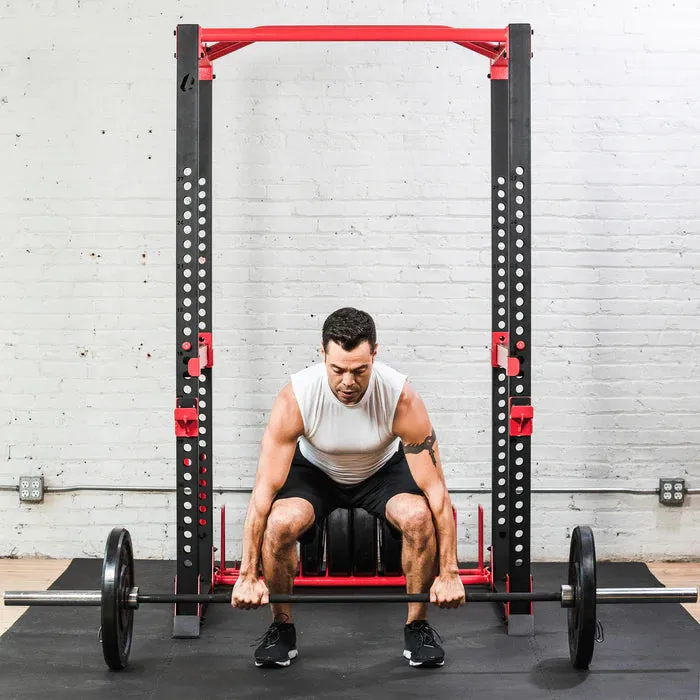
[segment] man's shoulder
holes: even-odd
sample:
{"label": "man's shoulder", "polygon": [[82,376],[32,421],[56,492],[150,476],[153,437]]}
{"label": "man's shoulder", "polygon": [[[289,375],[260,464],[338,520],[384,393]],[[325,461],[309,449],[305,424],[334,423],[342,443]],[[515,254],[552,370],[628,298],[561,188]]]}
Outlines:
{"label": "man's shoulder", "polygon": [[272,411],[272,415],[270,421],[273,431],[277,431],[278,435],[282,435],[288,438],[297,437],[303,433],[303,420],[297,400],[292,388],[292,384],[290,382],[281,389],[276,398]]}

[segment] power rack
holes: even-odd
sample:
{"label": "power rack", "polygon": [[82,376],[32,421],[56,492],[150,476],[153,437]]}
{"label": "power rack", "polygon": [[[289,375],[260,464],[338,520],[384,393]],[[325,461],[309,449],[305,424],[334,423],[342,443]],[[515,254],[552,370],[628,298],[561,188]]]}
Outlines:
{"label": "power rack", "polygon": [[[257,42],[452,42],[489,58],[491,87],[492,267],[492,510],[490,567],[484,567],[482,554],[474,582],[515,592],[531,592],[530,558],[531,552],[531,440],[533,421],[531,394],[531,103],[530,95],[531,25],[513,23],[502,29],[472,29],[443,26],[264,26],[252,28],[205,28],[190,23],[177,26],[176,227],[176,396],[175,419],[177,474],[177,563],[176,594],[193,594],[212,591],[216,583],[230,580],[236,573],[225,569],[225,557],[218,572],[213,566],[213,435],[212,431],[214,347],[212,332],[212,101],[213,61]],[[177,602],[172,635],[179,637],[199,637],[201,607],[199,603]],[[535,628],[529,601],[509,602],[508,629],[510,634],[532,634]]]}

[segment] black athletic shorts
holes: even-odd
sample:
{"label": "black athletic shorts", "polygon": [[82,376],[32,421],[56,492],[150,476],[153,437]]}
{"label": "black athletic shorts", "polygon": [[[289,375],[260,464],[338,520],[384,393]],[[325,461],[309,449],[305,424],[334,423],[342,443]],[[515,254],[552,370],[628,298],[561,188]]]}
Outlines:
{"label": "black athletic shorts", "polygon": [[385,519],[386,504],[395,495],[405,493],[409,494],[424,495],[416,483],[409,469],[402,446],[376,473],[361,483],[350,486],[338,484],[304,457],[297,445],[286,482],[277,494],[275,500],[296,497],[307,500],[313,506],[317,522],[328,515],[337,508],[362,508],[379,518]]}

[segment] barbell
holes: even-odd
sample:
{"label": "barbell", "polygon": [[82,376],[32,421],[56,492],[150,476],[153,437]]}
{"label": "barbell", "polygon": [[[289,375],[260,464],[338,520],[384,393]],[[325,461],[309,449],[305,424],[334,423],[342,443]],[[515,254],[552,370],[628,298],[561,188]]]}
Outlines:
{"label": "barbell", "polygon": [[[133,551],[130,533],[124,528],[113,528],[107,540],[103,563],[101,590],[6,591],[2,597],[6,606],[95,606],[101,608],[101,639],[104,658],[110,669],[121,670],[127,666],[133,635],[133,613],[141,604],[168,603],[228,604],[231,600],[230,593],[183,594],[173,593],[142,593],[135,584]],[[587,526],[578,526],[572,533],[568,569],[568,582],[555,591],[525,592],[465,591],[466,600],[471,603],[528,601],[535,602],[559,602],[567,611],[569,653],[573,668],[587,670],[592,659],[596,635],[596,604],[647,603],[692,603],[698,600],[698,588],[597,588],[595,547],[592,529]],[[270,603],[383,603],[430,602],[429,593],[412,594],[357,594],[353,595],[313,594],[270,594]]]}

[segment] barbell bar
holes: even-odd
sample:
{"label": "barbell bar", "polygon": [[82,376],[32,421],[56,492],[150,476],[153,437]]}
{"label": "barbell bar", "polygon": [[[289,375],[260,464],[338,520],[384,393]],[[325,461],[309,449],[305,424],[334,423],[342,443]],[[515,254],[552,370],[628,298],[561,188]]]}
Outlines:
{"label": "barbell bar", "polygon": [[[11,606],[93,606],[101,608],[101,636],[103,653],[107,666],[116,671],[127,666],[133,634],[133,613],[143,603],[190,603],[205,604],[230,603],[231,596],[227,593],[184,594],[172,593],[141,593],[135,583],[132,543],[129,532],[122,528],[114,528],[107,539],[100,590],[40,591],[6,591],[3,596],[4,605]],[[698,588],[597,588],[594,539],[590,526],[579,526],[573,530],[569,555],[568,582],[557,591],[525,592],[465,591],[466,602],[558,602],[567,609],[569,648],[572,665],[577,669],[588,669],[592,658],[595,639],[596,604],[653,603],[692,603],[698,600]],[[270,594],[270,603],[386,603],[431,602],[429,593],[413,594],[359,594],[355,595],[293,594]]]}
{"label": "barbell bar", "polygon": [[[598,588],[596,592],[596,604],[655,603],[695,603],[698,598],[698,589],[690,587],[680,588],[658,588]],[[8,606],[85,606],[100,607],[102,603],[102,594],[100,590],[58,590],[54,591],[8,591],[4,593],[4,604]],[[354,595],[320,594],[270,594],[270,603],[312,603],[316,604],[333,603],[421,603],[430,602],[429,593],[413,594],[358,594]],[[563,608],[575,607],[575,594],[572,586],[564,584],[559,591],[541,592],[465,592],[466,602],[510,602],[519,601],[542,602],[560,602]],[[178,603],[223,604],[231,602],[231,593],[206,594],[142,593],[138,587],[133,587],[126,592],[126,608],[137,609],[142,604],[173,604]]]}

